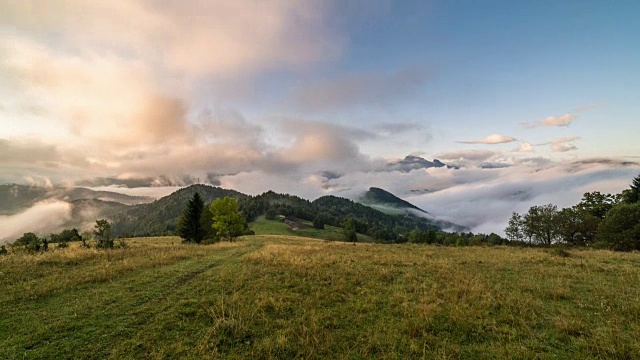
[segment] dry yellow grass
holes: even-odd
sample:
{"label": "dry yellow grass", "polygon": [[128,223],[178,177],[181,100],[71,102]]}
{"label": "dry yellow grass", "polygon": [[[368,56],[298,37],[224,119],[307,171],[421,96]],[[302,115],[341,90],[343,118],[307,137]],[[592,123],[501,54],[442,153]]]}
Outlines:
{"label": "dry yellow grass", "polygon": [[352,244],[283,236],[252,236],[236,242],[202,246],[184,245],[176,238],[131,239],[128,248],[111,251],[88,250],[74,247],[41,255],[16,254],[0,258],[3,291],[0,301],[5,316],[0,321],[0,339],[0,358],[110,357],[115,358],[544,358],[640,358],[640,254],[603,251],[570,251],[570,257],[561,257],[541,249],[463,247],[454,248],[419,245]]}

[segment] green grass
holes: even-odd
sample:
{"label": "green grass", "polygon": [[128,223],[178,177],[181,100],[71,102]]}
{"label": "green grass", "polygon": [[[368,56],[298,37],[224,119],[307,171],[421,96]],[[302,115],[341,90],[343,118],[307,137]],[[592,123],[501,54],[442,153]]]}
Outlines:
{"label": "green grass", "polygon": [[0,359],[110,358],[114,359],[207,358],[487,358],[545,359],[550,358],[640,358],[640,254],[571,250],[566,258],[542,249],[461,247],[457,248],[411,245],[352,244],[282,236],[248,236],[236,242],[201,246],[181,244],[178,238],[129,239],[129,248],[106,251],[81,249],[77,245],[40,255],[14,254],[0,257]]}
{"label": "green grass", "polygon": [[[262,216],[250,224],[250,228],[254,231],[256,235],[276,235],[295,236],[334,241],[344,241],[345,237],[342,228],[326,225],[325,224],[325,229],[318,229],[314,228],[311,222],[302,220],[298,222],[303,225],[295,231],[292,227],[280,220],[267,220]],[[357,233],[358,242],[371,243],[376,241],[368,235]]]}

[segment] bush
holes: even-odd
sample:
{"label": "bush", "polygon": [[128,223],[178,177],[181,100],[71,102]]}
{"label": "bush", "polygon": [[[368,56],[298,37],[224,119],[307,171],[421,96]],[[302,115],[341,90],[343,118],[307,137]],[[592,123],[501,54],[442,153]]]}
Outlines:
{"label": "bush", "polygon": [[58,244],[57,242],[56,249],[60,249],[67,248],[68,246],[68,242],[59,242]]}
{"label": "bush", "polygon": [[27,251],[32,253],[41,251],[42,246],[42,240],[38,236],[33,233],[29,232],[30,233],[26,233],[21,237],[15,241],[15,245],[21,246],[20,245],[24,246]]}
{"label": "bush", "polygon": [[50,237],[50,242],[52,243],[67,242],[74,241],[78,241],[82,240],[82,237],[76,228],[72,228],[74,229],[66,229],[61,232],[58,234],[51,234]]}
{"label": "bush", "polygon": [[126,248],[127,246],[126,241],[125,243],[125,238],[120,237],[119,239],[118,237],[118,244],[114,246],[116,247],[114,248]]}
{"label": "bush", "polygon": [[8,250],[7,250],[5,245],[2,245],[0,248],[0,255],[6,255],[8,254]]}

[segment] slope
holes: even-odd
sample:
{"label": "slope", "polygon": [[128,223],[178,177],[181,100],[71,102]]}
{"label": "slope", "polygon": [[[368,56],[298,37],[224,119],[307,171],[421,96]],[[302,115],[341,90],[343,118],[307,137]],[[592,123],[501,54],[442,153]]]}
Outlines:
{"label": "slope", "polygon": [[177,221],[179,217],[184,209],[185,205],[195,192],[199,193],[205,203],[210,203],[215,199],[227,196],[240,199],[248,196],[237,191],[224,189],[207,185],[193,185],[188,187],[181,189],[169,195],[147,204],[136,205],[129,207],[123,211],[118,211],[111,213],[108,217],[112,222],[112,228],[114,236],[124,236],[163,235],[175,231]]}
{"label": "slope", "polygon": [[[151,202],[154,199],[148,197],[134,196],[108,191],[97,191],[85,188],[50,187],[50,188],[12,184],[0,185],[0,215],[10,215],[18,213],[27,209],[39,202],[47,200],[58,200],[72,203],[78,200],[100,200],[106,202],[116,202],[125,205],[132,205]],[[95,202],[94,206],[99,206],[101,202]]]}
{"label": "slope", "polygon": [[406,201],[383,189],[375,187],[371,187],[359,200],[360,203],[369,206],[386,213],[396,214],[400,213],[404,214],[409,209],[428,214],[428,212]]}

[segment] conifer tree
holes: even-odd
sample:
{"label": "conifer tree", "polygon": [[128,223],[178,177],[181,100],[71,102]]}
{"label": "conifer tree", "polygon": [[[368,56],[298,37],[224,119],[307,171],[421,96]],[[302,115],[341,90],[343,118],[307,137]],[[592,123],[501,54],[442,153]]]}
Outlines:
{"label": "conifer tree", "polygon": [[625,203],[627,203],[632,204],[640,202],[640,174],[633,179],[629,189],[625,190],[623,193],[623,198]]}
{"label": "conifer tree", "polygon": [[201,218],[204,208],[204,202],[197,191],[189,201],[180,218],[177,225],[177,229],[178,235],[184,239],[184,242],[200,243],[203,239],[205,234],[205,229],[202,228]]}

